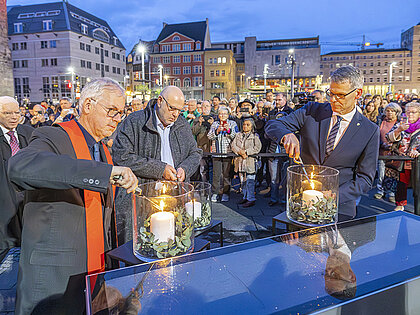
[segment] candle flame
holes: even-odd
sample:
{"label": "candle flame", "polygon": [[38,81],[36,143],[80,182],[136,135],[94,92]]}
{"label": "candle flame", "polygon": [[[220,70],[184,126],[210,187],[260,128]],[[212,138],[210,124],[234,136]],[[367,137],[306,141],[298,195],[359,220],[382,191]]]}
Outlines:
{"label": "candle flame", "polygon": [[313,181],[310,181],[310,185],[313,191],[315,188],[315,186]]}
{"label": "candle flame", "polygon": [[160,206],[159,207],[162,212],[164,209],[164,202],[162,199],[160,202]]}
{"label": "candle flame", "polygon": [[165,194],[166,192],[166,185],[163,185],[162,189],[162,193]]}
{"label": "candle flame", "polygon": [[313,171],[312,173],[311,171],[310,178],[313,179],[314,175]]}

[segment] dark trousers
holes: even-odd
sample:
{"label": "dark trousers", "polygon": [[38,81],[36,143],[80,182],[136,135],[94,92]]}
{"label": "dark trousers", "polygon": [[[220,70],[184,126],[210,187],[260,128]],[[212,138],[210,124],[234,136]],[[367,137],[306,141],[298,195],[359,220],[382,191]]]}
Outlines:
{"label": "dark trousers", "polygon": [[261,184],[265,178],[267,185],[268,186],[269,186],[271,182],[271,180],[269,168],[269,158],[264,158],[261,158],[261,166],[258,170],[256,176],[256,181],[260,183]]}
{"label": "dark trousers", "polygon": [[411,169],[406,169],[401,173],[400,174],[400,178],[397,184],[397,189],[395,197],[397,206],[403,206],[407,205],[407,193],[408,185],[410,184],[411,176]]}
{"label": "dark trousers", "polygon": [[[213,179],[212,188],[213,194],[229,194],[230,190],[231,181],[230,176],[230,171],[232,163],[232,158],[219,158],[215,157],[213,160]],[[223,181],[223,188],[220,184],[221,180]]]}

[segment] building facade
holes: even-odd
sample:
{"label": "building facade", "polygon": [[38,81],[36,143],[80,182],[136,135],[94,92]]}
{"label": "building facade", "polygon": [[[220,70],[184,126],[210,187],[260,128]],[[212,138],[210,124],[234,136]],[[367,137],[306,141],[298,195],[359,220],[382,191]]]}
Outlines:
{"label": "building facade", "polygon": [[8,45],[7,22],[7,13],[6,0],[0,0],[0,71],[1,75],[0,80],[0,95],[6,95],[13,96],[14,91],[13,86],[13,75],[12,66],[11,53],[10,49]]}
{"label": "building facade", "polygon": [[80,91],[87,82],[96,77],[109,77],[123,84],[126,70],[125,61],[125,48],[110,27],[107,22],[65,2],[11,7],[8,11],[8,23],[9,45],[12,55],[15,96],[19,101],[36,102],[43,100],[57,101],[60,97],[70,97],[77,99],[80,95]]}
{"label": "building facade", "polygon": [[420,25],[416,25],[401,34],[401,48],[393,49],[369,49],[357,51],[350,51],[334,52],[322,55],[321,56],[320,73],[322,76],[324,85],[328,85],[331,73],[336,69],[345,65],[354,65],[362,70],[364,77],[364,93],[384,95],[390,90],[395,93],[414,93],[418,94],[420,91]]}
{"label": "building facade", "polygon": [[210,49],[206,49],[204,54],[205,66],[205,85],[204,83],[205,90],[204,99],[210,99],[214,96],[218,96],[221,98],[226,98],[228,99],[236,93],[236,62],[233,56],[233,52],[230,50]]}
{"label": "building facade", "polygon": [[179,87],[185,95],[186,99],[192,98],[199,99],[204,99],[204,52],[206,48],[210,48],[210,37],[208,24],[208,20],[198,22],[175,24],[164,24],[163,28],[154,44],[153,52],[150,56],[151,62],[152,89],[158,90],[169,85],[174,85]]}

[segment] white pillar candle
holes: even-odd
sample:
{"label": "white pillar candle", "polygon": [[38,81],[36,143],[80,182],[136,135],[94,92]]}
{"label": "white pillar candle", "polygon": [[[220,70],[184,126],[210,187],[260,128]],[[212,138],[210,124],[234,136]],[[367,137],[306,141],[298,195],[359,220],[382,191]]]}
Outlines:
{"label": "white pillar candle", "polygon": [[161,212],[157,212],[151,215],[150,225],[150,229],[151,233],[155,236],[155,240],[159,242],[166,242],[170,239],[175,240],[175,218],[173,214],[174,213],[162,211]]}
{"label": "white pillar candle", "polygon": [[302,196],[302,205],[304,205],[311,206],[312,204],[317,202],[324,196],[322,192],[315,190],[304,190]]}
{"label": "white pillar candle", "polygon": [[186,210],[188,214],[194,218],[194,222],[197,218],[201,217],[201,206],[202,206],[200,202],[194,200],[185,204]]}

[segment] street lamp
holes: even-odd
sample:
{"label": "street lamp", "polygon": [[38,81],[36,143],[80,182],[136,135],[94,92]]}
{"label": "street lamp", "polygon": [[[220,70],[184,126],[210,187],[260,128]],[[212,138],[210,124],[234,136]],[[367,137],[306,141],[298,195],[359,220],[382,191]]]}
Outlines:
{"label": "street lamp", "polygon": [[144,55],[146,50],[145,46],[141,45],[139,46],[138,46],[137,50],[140,54],[141,52],[142,60],[141,58],[142,62],[142,77],[141,77],[144,82],[145,78],[145,74],[144,59],[145,58]]}
{"label": "street lamp", "polygon": [[396,62],[392,62],[391,64],[390,62],[389,69],[389,81],[388,92],[392,92],[392,71],[394,66],[395,68],[397,64]]}
{"label": "street lamp", "polygon": [[242,73],[241,76],[241,85],[243,91],[244,88],[244,79],[245,73]]}
{"label": "street lamp", "polygon": [[162,76],[163,67],[162,65],[158,65],[159,73],[160,77],[160,81],[158,82],[160,82],[160,86],[163,87]]}
{"label": "street lamp", "polygon": [[266,93],[266,81],[268,73],[268,64],[265,64],[264,67],[263,75],[264,77],[264,93]]}
{"label": "street lamp", "polygon": [[294,55],[294,49],[289,49],[289,61],[291,65],[291,96],[292,100],[294,96],[294,69],[296,62]]}
{"label": "street lamp", "polygon": [[128,96],[127,91],[128,93],[127,89],[127,85],[129,84],[127,84],[129,77],[130,76],[126,75],[124,77],[124,86],[126,97],[126,104],[128,100],[127,99],[127,94]]}
{"label": "street lamp", "polygon": [[67,71],[71,73],[71,97],[73,103],[74,101],[74,76],[75,74],[74,69],[73,67],[69,67]]}

